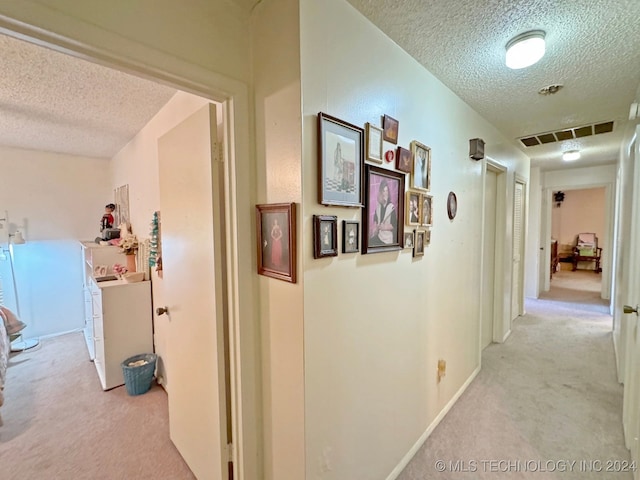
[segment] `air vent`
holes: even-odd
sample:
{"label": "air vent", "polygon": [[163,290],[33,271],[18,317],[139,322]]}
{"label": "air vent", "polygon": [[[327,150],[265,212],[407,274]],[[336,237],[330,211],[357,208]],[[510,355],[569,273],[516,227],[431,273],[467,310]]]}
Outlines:
{"label": "air vent", "polygon": [[542,133],[519,138],[519,140],[524,146],[529,147],[578,138],[612,132],[614,127],[614,121],[609,121],[596,124],[582,126],[551,132]]}

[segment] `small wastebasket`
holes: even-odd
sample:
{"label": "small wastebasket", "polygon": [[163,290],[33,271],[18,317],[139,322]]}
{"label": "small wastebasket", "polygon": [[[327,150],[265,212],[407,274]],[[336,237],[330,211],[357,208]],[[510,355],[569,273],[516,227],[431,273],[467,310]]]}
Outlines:
{"label": "small wastebasket", "polygon": [[150,389],[155,369],[157,358],[157,354],[141,354],[128,358],[121,363],[127,393],[132,396],[144,394]]}

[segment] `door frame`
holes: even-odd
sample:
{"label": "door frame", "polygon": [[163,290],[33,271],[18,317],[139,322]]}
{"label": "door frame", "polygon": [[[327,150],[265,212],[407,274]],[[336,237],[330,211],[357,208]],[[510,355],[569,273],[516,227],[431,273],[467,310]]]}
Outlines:
{"label": "door frame", "polygon": [[[251,188],[251,176],[239,172],[251,172],[250,163],[254,158],[250,146],[250,99],[248,86],[241,82],[134,41],[106,31],[75,18],[65,17],[64,21],[86,34],[85,38],[96,39],[95,44],[113,46],[109,51],[0,14],[0,33],[94,63],[176,88],[208,99],[220,104],[223,118],[222,145],[222,160],[224,167],[225,224],[223,233],[226,245],[226,282],[230,357],[232,432],[234,443],[229,455],[235,465],[234,480],[261,478],[261,468],[258,463],[261,426],[256,413],[260,410],[257,363],[259,359],[257,349],[250,340],[257,337],[256,318],[257,314],[252,299],[255,295],[252,277],[252,257],[239,252],[254,251],[251,243],[252,221],[250,214],[254,194]],[[169,65],[181,74],[170,73],[155,65]],[[40,7],[45,18],[53,13],[44,7]],[[126,56],[115,52],[128,52]]]}
{"label": "door frame", "polygon": [[[520,251],[519,288],[517,293],[511,287],[511,302],[509,310],[509,328],[511,328],[513,322],[518,316],[522,316],[526,313],[524,300],[525,296],[525,278],[526,256],[526,245],[528,229],[528,183],[526,178],[520,175],[516,174],[514,179],[513,202],[512,200],[513,207],[512,218],[515,218],[515,197],[516,185],[520,183],[523,187],[522,200],[522,226]],[[512,301],[513,295],[518,295],[519,310],[516,316],[513,316],[512,307]],[[512,243],[515,236],[515,222],[512,220]],[[515,252],[512,245],[512,259]],[[512,283],[513,285],[513,267],[512,270]]]}
{"label": "door frame", "polygon": [[[479,343],[479,364],[481,364],[482,346],[482,338],[483,306],[485,302],[492,301],[494,306],[492,343],[503,343],[509,334],[505,334],[505,315],[502,298],[504,293],[505,285],[503,271],[506,264],[506,259],[504,254],[506,238],[507,174],[507,167],[489,157],[484,157],[482,167],[482,227],[480,252],[484,252],[484,244],[486,224],[486,181],[487,171],[495,172],[497,176],[496,197],[495,247],[497,252],[503,252],[502,256],[496,252],[494,259],[494,294],[492,299],[485,298],[485,289],[483,283],[480,284],[480,294]],[[481,254],[481,279],[485,268],[484,256]]]}

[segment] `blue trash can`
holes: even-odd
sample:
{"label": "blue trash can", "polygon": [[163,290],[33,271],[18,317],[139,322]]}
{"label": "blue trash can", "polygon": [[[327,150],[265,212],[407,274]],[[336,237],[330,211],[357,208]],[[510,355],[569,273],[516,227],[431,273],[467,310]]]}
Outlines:
{"label": "blue trash can", "polygon": [[[157,360],[157,354],[141,354],[126,359],[121,364],[127,393],[132,396],[144,394],[151,388]],[[138,365],[131,365],[141,361],[145,362]]]}

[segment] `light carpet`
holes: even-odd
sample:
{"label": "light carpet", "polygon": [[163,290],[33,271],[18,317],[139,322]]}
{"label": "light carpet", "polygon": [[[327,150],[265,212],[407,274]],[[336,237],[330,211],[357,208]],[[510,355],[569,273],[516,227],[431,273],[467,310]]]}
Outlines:
{"label": "light carpet", "polygon": [[81,332],[43,340],[35,349],[12,355],[7,373],[5,405],[1,408],[4,424],[0,429],[0,478],[4,480],[85,480],[108,479],[147,480],[188,480],[194,477],[169,439],[167,395],[163,389],[155,384],[148,393],[130,397],[123,386],[106,392],[102,391],[94,365],[89,359]]}
{"label": "light carpet", "polygon": [[514,322],[512,334],[504,344],[492,344],[483,351],[481,371],[398,478],[404,480],[484,478],[537,479],[600,479],[631,480],[633,475],[628,471],[629,453],[624,446],[622,426],[622,386],[617,382],[611,333],[612,321],[605,302],[599,298],[599,274],[579,272],[558,272],[552,283],[552,290],[538,300],[527,301],[527,314]]}

